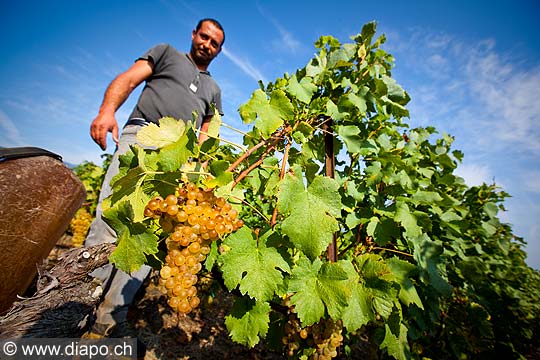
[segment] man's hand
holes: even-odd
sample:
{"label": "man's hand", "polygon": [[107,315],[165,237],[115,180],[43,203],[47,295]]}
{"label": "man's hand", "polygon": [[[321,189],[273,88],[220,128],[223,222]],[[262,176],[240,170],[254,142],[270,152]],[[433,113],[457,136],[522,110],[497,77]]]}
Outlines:
{"label": "man's hand", "polygon": [[107,142],[106,141],[108,132],[112,132],[112,137],[115,143],[118,145],[118,125],[116,120],[114,114],[100,114],[92,121],[90,129],[90,134],[93,140],[100,146],[102,150],[106,150],[107,146]]}
{"label": "man's hand", "polygon": [[100,108],[99,114],[93,121],[90,128],[90,132],[92,139],[105,151],[107,146],[106,141],[108,132],[111,132],[115,143],[118,144],[118,125],[114,115],[116,111],[124,102],[133,90],[143,81],[147,79],[152,75],[153,69],[153,65],[150,61],[144,60],[138,60],[125,72],[116,77],[107,88],[103,102]]}

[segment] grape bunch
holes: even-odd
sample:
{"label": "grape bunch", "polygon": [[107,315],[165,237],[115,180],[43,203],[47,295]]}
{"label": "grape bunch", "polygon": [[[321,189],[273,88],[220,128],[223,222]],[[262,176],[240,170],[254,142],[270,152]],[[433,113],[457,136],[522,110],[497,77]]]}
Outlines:
{"label": "grape bunch", "polygon": [[286,348],[286,353],[288,357],[293,357],[295,352],[301,348],[309,347],[314,348],[314,352],[309,358],[313,360],[329,360],[338,356],[337,351],[343,340],[342,331],[342,324],[341,320],[334,321],[330,319],[321,321],[313,325],[302,328],[299,320],[296,314],[291,313],[285,327],[285,336],[281,339]]}
{"label": "grape bunch", "polygon": [[211,243],[236,230],[244,225],[243,221],[238,218],[238,213],[224,198],[215,196],[212,189],[200,189],[196,184],[189,182],[178,187],[175,194],[171,194],[164,198],[158,196],[149,201],[144,210],[144,215],[159,220],[163,230],[169,234],[166,240],[167,250],[165,262],[160,271],[159,287],[162,292],[168,296],[168,303],[172,309],[186,315],[199,305],[200,299],[197,294],[198,273],[202,270],[202,263],[210,251]]}
{"label": "grape bunch", "polygon": [[293,313],[291,313],[287,322],[285,325],[285,335],[282,339],[282,342],[286,349],[285,349],[288,357],[293,357],[295,352],[300,348],[300,343],[308,337],[308,328],[303,329],[297,316]]}
{"label": "grape bunch", "polygon": [[316,348],[316,352],[312,355],[311,359],[316,360],[329,360],[337,356],[337,351],[343,340],[342,331],[343,326],[341,320],[334,321],[330,319],[328,320],[324,320],[312,326],[312,335]]}
{"label": "grape bunch", "polygon": [[82,247],[89,228],[91,224],[93,217],[88,211],[85,207],[78,209],[75,215],[71,220],[69,225],[73,236],[72,239],[72,243],[74,247]]}

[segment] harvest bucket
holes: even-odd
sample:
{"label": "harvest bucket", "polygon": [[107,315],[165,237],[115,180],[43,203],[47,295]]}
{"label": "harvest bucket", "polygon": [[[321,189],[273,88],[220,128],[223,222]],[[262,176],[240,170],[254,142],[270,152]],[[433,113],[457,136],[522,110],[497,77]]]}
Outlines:
{"label": "harvest bucket", "polygon": [[73,172],[64,165],[60,156],[39,148],[26,147],[22,148],[0,148],[0,314],[8,309],[18,295],[22,295],[31,283],[36,273],[37,268],[48,255],[58,240],[67,228],[71,219],[84,200],[86,193],[83,185]]}

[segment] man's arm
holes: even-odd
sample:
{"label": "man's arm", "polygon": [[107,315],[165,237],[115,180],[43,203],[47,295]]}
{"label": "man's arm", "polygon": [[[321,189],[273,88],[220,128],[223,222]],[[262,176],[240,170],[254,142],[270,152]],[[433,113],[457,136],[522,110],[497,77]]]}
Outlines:
{"label": "man's arm", "polygon": [[199,141],[199,145],[201,145],[208,137],[208,132],[211,119],[212,119],[212,115],[211,115],[204,117],[201,125],[198,139]]}
{"label": "man's arm", "polygon": [[90,133],[92,138],[104,151],[107,147],[106,140],[108,131],[112,133],[114,142],[118,143],[118,125],[115,116],[115,112],[124,102],[135,88],[142,82],[150,77],[153,72],[153,65],[150,61],[144,60],[138,60],[125,72],[117,76],[109,85],[105,93],[103,101],[97,116],[92,122],[90,128]]}

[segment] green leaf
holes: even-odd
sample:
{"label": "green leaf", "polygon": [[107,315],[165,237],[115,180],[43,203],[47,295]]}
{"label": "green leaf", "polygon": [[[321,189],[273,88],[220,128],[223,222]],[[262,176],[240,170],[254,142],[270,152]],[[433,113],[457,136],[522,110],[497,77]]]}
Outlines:
{"label": "green leaf", "polygon": [[335,120],[340,120],[344,118],[344,113],[342,113],[338,107],[332,100],[328,99],[326,103],[326,110],[325,114],[327,115],[331,118]]}
{"label": "green leaf", "polygon": [[282,90],[274,90],[270,95],[270,99],[268,99],[266,94],[261,89],[254,91],[250,100],[241,106],[239,110],[242,118],[245,123],[250,123],[255,121],[255,126],[265,138],[269,136],[283,124],[285,119],[290,119],[293,115],[294,109],[290,101]]}
{"label": "green leaf", "polygon": [[296,127],[296,131],[293,132],[292,136],[294,140],[298,143],[303,143],[309,140],[309,139],[312,135],[314,131],[314,128],[306,122],[304,121],[300,121]]}
{"label": "green leaf", "polygon": [[378,255],[368,253],[360,256],[355,259],[358,265],[360,280],[369,293],[372,307],[379,314],[384,318],[388,318],[391,314],[394,306],[398,301],[398,291],[394,285],[395,277],[383,258]]}
{"label": "green leaf", "polygon": [[387,349],[388,354],[399,360],[406,360],[410,359],[410,352],[409,345],[407,339],[407,335],[408,329],[404,324],[400,322],[397,333],[394,333],[388,323],[385,324],[385,336],[380,346],[380,349]]}
{"label": "green leaf", "polygon": [[313,84],[313,79],[308,77],[304,77],[298,82],[296,75],[293,75],[289,81],[289,83],[287,86],[287,90],[290,94],[294,96],[300,101],[307,104],[310,102],[313,95],[317,90],[317,86]]}
{"label": "green leaf", "polygon": [[175,143],[184,133],[186,126],[184,121],[175,119],[171,117],[164,117],[159,120],[159,125],[152,123],[140,129],[136,136],[138,142],[144,146],[159,148]]}
{"label": "green leaf", "polygon": [[402,202],[398,202],[396,206],[397,209],[395,219],[398,222],[405,228],[406,234],[409,237],[416,237],[422,235],[422,229],[418,226],[416,218],[411,212],[407,204]]}
{"label": "green leaf", "polygon": [[288,235],[293,244],[305,253],[309,258],[314,259],[324,251],[332,240],[333,233],[339,229],[336,217],[340,215],[341,207],[341,200],[338,191],[339,186],[335,180],[327,177],[317,176],[306,190],[302,179],[289,174],[282,181],[278,195],[278,208],[282,214],[289,214],[282,223],[281,228],[284,234]]}
{"label": "green leaf", "polygon": [[349,153],[357,153],[361,152],[364,145],[362,139],[359,135],[360,131],[359,127],[354,125],[345,125],[343,126],[337,126],[337,130],[338,134],[343,140],[346,146]]}
{"label": "green leaf", "polygon": [[499,210],[499,209],[495,203],[491,202],[487,202],[483,207],[484,210],[489,217],[494,218],[495,218]]}
{"label": "green leaf", "polygon": [[373,237],[374,241],[380,246],[383,246],[397,238],[399,238],[401,234],[399,229],[396,223],[391,219],[384,217],[380,219],[373,216],[367,227],[367,234]]}
{"label": "green leaf", "polygon": [[222,271],[225,284],[231,291],[238,286],[242,294],[247,295],[259,301],[266,301],[271,299],[278,288],[283,282],[283,275],[281,271],[286,272],[290,272],[289,266],[276,249],[272,247],[267,247],[267,238],[275,233],[271,230],[267,232],[257,240],[253,238],[253,233],[248,227],[244,227],[227,237],[223,244],[231,249],[222,255],[223,264]]}
{"label": "green leaf", "polygon": [[351,297],[346,308],[344,310],[342,316],[343,320],[343,324],[349,332],[353,332],[372,321],[375,321],[376,317],[372,305],[372,297],[371,293],[364,285],[357,282],[352,285],[351,290]]}
{"label": "green leaf", "polygon": [[[112,206],[121,201],[127,201],[132,208],[134,222],[140,222],[144,217],[144,208],[150,199],[148,195],[144,193],[142,185],[147,176],[147,170],[144,163],[145,155],[144,150],[137,146],[132,146],[131,151],[137,155],[134,157],[129,157],[133,162],[127,165],[129,169],[127,172],[123,171],[113,178],[111,186],[113,190],[112,194],[109,198]],[[124,160],[129,159],[126,156]],[[119,166],[123,166],[122,162]]]}
{"label": "green leaf", "polygon": [[219,137],[219,131],[221,127],[222,123],[222,119],[220,114],[219,111],[213,103],[212,105],[212,109],[214,112],[214,114],[211,119],[210,122],[208,129],[208,135],[211,137],[215,138]]}
{"label": "green leaf", "polygon": [[347,273],[349,277],[349,282],[348,286],[351,290],[351,295],[346,306],[343,310],[341,317],[344,325],[349,332],[353,332],[372,321],[377,320],[373,309],[371,292],[365,287],[363,282],[360,282],[358,273],[351,262],[341,260],[344,269]]}
{"label": "green leaf", "polygon": [[250,299],[244,298],[238,298],[231,309],[231,313],[225,317],[225,323],[232,340],[249,347],[253,347],[259,342],[261,337],[265,337],[268,331],[269,315],[271,309],[269,304],[265,302],[256,302]]}
{"label": "green leaf", "polygon": [[188,128],[186,132],[175,142],[168,145],[162,148],[159,153],[159,163],[164,171],[168,171],[170,172],[179,170],[188,160],[189,158],[198,156],[198,147],[197,145],[198,141],[195,133],[192,128]]}
{"label": "green leaf", "polygon": [[363,114],[367,111],[367,107],[366,100],[362,97],[358,96],[358,95],[353,93],[349,93],[347,96],[348,100],[357,107],[360,113]]}
{"label": "green leaf", "polygon": [[416,191],[411,198],[413,202],[417,202],[431,204],[442,201],[443,200],[439,193],[430,191]]}
{"label": "green leaf", "polygon": [[320,259],[316,259],[313,263],[306,257],[301,257],[297,265],[292,271],[288,291],[294,293],[291,300],[301,321],[304,326],[310,325],[318,321],[325,313],[325,308],[331,317],[335,319],[339,318],[347,303],[348,298],[350,297],[349,276],[340,263],[323,263]]}
{"label": "green leaf", "polygon": [[[386,75],[382,75],[381,78],[387,87],[388,94],[388,98],[403,105],[408,101],[408,97],[402,87],[398,84],[397,84],[396,80]],[[405,103],[402,104],[403,100]]]}
{"label": "green leaf", "polygon": [[142,265],[146,263],[146,256],[155,254],[159,251],[157,245],[158,237],[144,224],[133,221],[133,210],[128,202],[122,202],[104,212],[104,220],[114,229],[117,234],[117,246],[108,260],[121,270],[131,273],[139,269]]}
{"label": "green leaf", "polygon": [[228,161],[222,160],[217,160],[210,163],[209,169],[214,178],[206,178],[205,184],[208,188],[212,188],[216,187],[223,186],[233,181],[233,173],[226,171],[230,165]]}
{"label": "green leaf", "polygon": [[387,259],[386,262],[391,270],[395,276],[400,286],[399,297],[402,302],[408,306],[414,304],[424,311],[424,308],[421,300],[419,297],[415,287],[409,277],[414,272],[416,272],[416,266],[406,261],[400,259],[396,257],[392,257],[394,258]]}
{"label": "green leaf", "polygon": [[424,271],[419,274],[424,281],[424,282],[429,284],[441,294],[444,296],[449,296],[452,291],[452,286],[442,277],[443,271],[439,266],[443,261],[441,255],[443,252],[443,247],[435,241],[430,240],[426,234],[422,234],[422,235],[412,240],[414,245],[414,257],[419,267]]}

